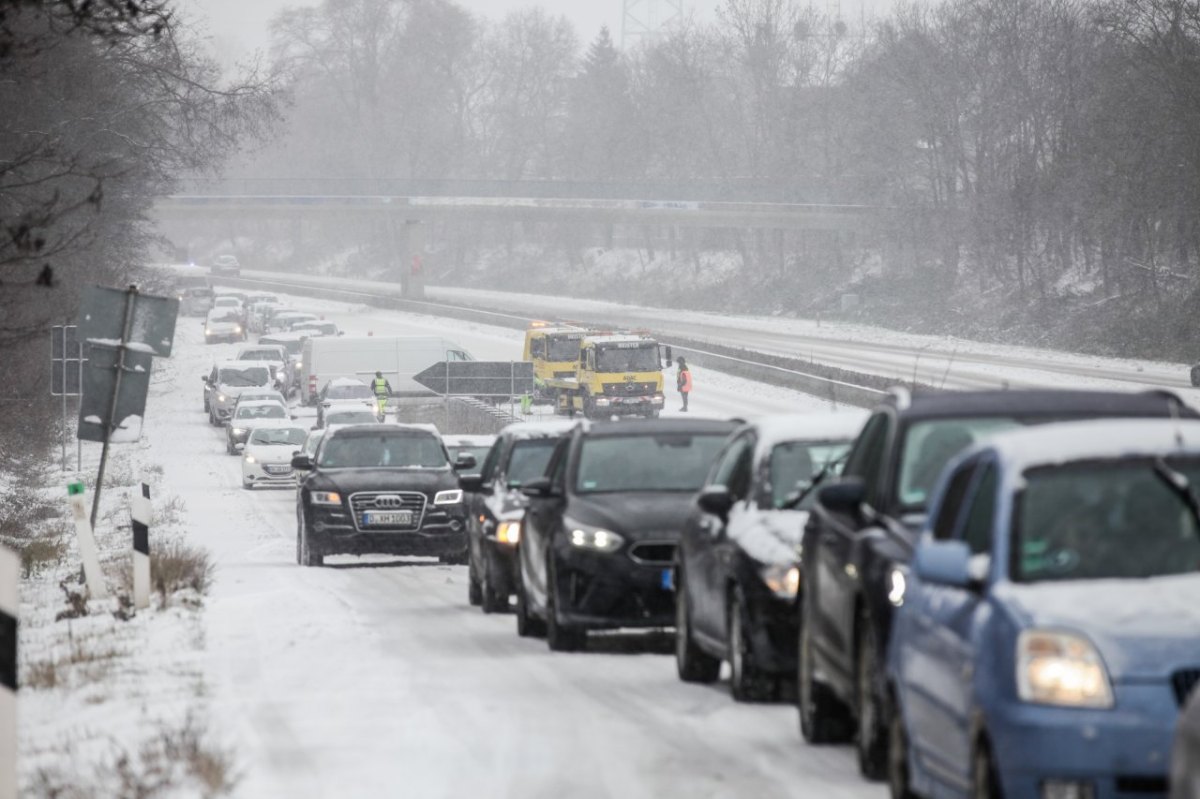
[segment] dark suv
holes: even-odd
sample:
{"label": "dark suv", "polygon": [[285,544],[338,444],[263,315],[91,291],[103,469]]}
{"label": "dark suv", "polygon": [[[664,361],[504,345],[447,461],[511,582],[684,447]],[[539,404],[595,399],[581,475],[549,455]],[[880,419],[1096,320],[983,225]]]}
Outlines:
{"label": "dark suv", "polygon": [[520,490],[527,480],[542,477],[558,442],[570,432],[574,424],[565,420],[537,423],[522,422],[510,425],[503,430],[485,457],[480,474],[463,474],[459,479],[467,493],[469,560],[469,579],[468,598],[471,605],[480,605],[486,614],[508,609],[510,596],[515,592],[515,554],[527,500]]}
{"label": "dark suv", "polygon": [[297,494],[297,561],[304,566],[322,566],[325,555],[377,553],[408,556],[437,556],[446,562],[462,562],[466,552],[464,502],[455,469],[468,469],[475,465],[474,458],[466,455],[452,467],[440,438],[427,428],[390,424],[372,424],[338,428],[324,436],[314,456],[295,455],[292,468],[304,472]]}
{"label": "dark suv", "polygon": [[735,426],[732,421],[665,419],[582,423],[555,450],[545,477],[525,482],[521,490],[530,499],[518,548],[517,622],[519,635],[533,635],[545,631],[551,650],[578,650],[586,645],[588,630],[627,627],[670,627],[674,620],[673,565],[681,528],[695,493],[701,486],[718,451]]}
{"label": "dark suv", "polygon": [[1163,391],[1139,393],[1026,390],[975,392],[935,392],[914,395],[897,390],[873,413],[850,451],[841,479],[820,489],[803,538],[798,701],[802,732],[809,742],[841,741],[855,734],[861,772],[874,780],[885,775],[890,702],[885,694],[883,672],[893,609],[903,601],[908,563],[925,516],[928,497],[947,463],[974,443],[994,433],[1019,427],[1058,421],[1103,418],[1197,417],[1177,396]]}

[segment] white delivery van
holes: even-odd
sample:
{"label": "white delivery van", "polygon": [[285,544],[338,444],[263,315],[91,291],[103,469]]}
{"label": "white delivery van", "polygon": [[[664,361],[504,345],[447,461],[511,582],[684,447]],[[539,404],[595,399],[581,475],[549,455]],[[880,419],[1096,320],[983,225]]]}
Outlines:
{"label": "white delivery van", "polygon": [[340,337],[310,337],[304,343],[302,360],[301,401],[310,406],[324,385],[335,378],[355,378],[369,384],[379,370],[389,382],[394,394],[402,396],[428,396],[431,392],[413,380],[413,376],[438,363],[445,361],[469,361],[475,359],[458,344],[447,339],[431,336],[387,337]]}

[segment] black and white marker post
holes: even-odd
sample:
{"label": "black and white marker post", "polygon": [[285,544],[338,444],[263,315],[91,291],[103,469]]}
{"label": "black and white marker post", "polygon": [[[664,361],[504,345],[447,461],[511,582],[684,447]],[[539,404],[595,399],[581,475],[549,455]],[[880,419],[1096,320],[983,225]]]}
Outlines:
{"label": "black and white marker post", "polygon": [[0,799],[17,799],[17,732],[16,709],[17,673],[18,585],[20,570],[20,561],[15,553],[0,547]]}
{"label": "black and white marker post", "polygon": [[150,568],[149,529],[152,517],[152,506],[150,500],[150,486],[142,482],[140,494],[133,495],[131,502],[131,509],[133,540],[132,559],[134,604],[137,609],[144,609],[149,607],[151,577]]}

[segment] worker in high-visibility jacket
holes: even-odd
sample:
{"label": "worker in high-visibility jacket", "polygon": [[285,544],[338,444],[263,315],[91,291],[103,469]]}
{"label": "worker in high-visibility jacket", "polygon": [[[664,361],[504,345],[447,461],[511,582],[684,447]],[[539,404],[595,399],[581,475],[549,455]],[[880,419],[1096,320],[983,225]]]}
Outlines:
{"label": "worker in high-visibility jacket", "polygon": [[681,394],[682,400],[682,406],[679,411],[688,412],[688,398],[693,386],[693,380],[692,375],[684,357],[680,356],[678,360],[677,383],[677,388]]}
{"label": "worker in high-visibility jacket", "polygon": [[382,420],[384,417],[388,400],[392,392],[391,384],[383,376],[381,371],[377,371],[372,382],[372,389],[376,398],[377,410],[377,416]]}

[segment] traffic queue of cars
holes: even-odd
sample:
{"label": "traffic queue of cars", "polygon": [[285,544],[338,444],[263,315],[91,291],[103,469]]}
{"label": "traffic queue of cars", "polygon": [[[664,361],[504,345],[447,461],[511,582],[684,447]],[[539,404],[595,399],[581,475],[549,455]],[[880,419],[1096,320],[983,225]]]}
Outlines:
{"label": "traffic queue of cars", "polygon": [[864,777],[887,780],[893,797],[996,796],[1066,799],[1159,795],[1200,797],[1200,469],[1200,416],[1166,392],[1023,391],[915,394],[896,390],[870,414],[767,418],[748,423],[669,420],[515,424],[501,433],[476,475],[461,474],[468,546],[468,601],[491,613],[513,609],[519,636],[544,636],[554,652],[585,649],[591,630],[674,627],[677,676],[685,682],[714,682],[726,661],[736,701],[794,700],[803,736],[811,745],[852,742]]}

